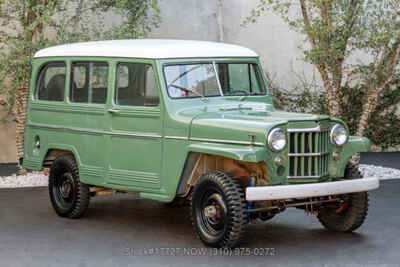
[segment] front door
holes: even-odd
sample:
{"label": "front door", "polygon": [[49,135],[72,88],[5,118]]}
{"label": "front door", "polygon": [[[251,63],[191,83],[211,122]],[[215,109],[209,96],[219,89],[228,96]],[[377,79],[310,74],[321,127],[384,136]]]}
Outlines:
{"label": "front door", "polygon": [[153,66],[149,63],[118,62],[115,67],[115,81],[112,104],[109,105],[108,113],[110,120],[109,153],[107,182],[111,187],[148,192],[155,192],[160,190],[160,175],[162,160],[162,118],[160,110],[159,95],[159,91],[156,80]]}

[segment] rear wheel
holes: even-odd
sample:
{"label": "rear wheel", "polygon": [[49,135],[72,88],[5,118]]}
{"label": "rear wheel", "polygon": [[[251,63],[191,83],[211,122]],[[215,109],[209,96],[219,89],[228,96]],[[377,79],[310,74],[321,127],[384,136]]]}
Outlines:
{"label": "rear wheel", "polygon": [[[341,200],[337,203],[330,203],[322,206],[319,211],[318,216],[317,216],[322,225],[326,228],[333,231],[342,232],[350,232],[355,230],[361,226],[365,220],[368,210],[368,200],[369,202],[368,192],[361,192],[357,193],[348,194],[341,196]],[[356,168],[352,166],[346,166],[345,177],[346,178],[350,179],[355,178],[362,178],[360,171]]]}
{"label": "rear wheel", "polygon": [[191,206],[191,217],[194,228],[199,237],[205,245],[213,247],[225,247],[230,248],[236,246],[239,242],[245,230],[245,226],[247,222],[245,194],[243,189],[239,183],[226,174],[221,172],[204,174],[196,184],[192,193]]}
{"label": "rear wheel", "polygon": [[89,186],[80,182],[78,168],[74,158],[72,155],[61,155],[53,163],[50,170],[49,180],[49,184],[48,186],[51,203],[57,214],[62,217],[75,218],[81,217],[85,212],[89,204],[90,196]]}

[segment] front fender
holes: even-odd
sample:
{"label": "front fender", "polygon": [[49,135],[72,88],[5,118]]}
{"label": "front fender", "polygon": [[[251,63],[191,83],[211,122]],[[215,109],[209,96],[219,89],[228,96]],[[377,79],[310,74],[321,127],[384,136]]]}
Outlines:
{"label": "front fender", "polygon": [[248,146],[227,144],[213,143],[193,143],[188,146],[188,152],[195,152],[213,155],[220,156],[236,160],[255,163],[259,162],[264,161],[267,152],[265,147],[257,146]]}
{"label": "front fender", "polygon": [[345,168],[348,162],[353,155],[362,152],[367,152],[369,151],[371,147],[371,143],[369,139],[365,137],[354,136],[350,136],[348,142],[338,151],[340,154],[337,171],[336,177],[343,177],[344,175]]}
{"label": "front fender", "polygon": [[371,143],[369,139],[365,137],[354,136],[350,136],[348,142],[343,146],[341,154],[344,161],[345,163],[349,160],[351,156],[357,153],[363,152],[367,152],[369,151],[371,147]]}

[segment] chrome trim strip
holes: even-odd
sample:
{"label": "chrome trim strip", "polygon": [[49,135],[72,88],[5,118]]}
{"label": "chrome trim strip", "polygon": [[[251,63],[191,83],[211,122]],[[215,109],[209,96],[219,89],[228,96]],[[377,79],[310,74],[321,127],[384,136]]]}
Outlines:
{"label": "chrome trim strip", "polygon": [[84,133],[95,134],[104,134],[107,132],[94,130],[90,130],[79,128],[74,128],[59,126],[46,125],[42,124],[33,123],[29,123],[26,125],[30,127],[41,128],[45,128],[49,129],[62,130],[75,131]]}
{"label": "chrome trim strip", "polygon": [[320,124],[319,126],[312,128],[291,128],[287,129],[287,132],[290,133],[294,133],[311,132],[322,132],[329,131],[329,128],[321,128]]}
{"label": "chrome trim strip", "polygon": [[105,132],[105,134],[116,136],[125,136],[140,137],[157,138],[162,138],[162,136],[160,135],[155,134],[151,133],[145,133],[127,132]]}
{"label": "chrome trim strip", "polygon": [[247,145],[252,146],[250,145],[260,146],[264,146],[264,144],[260,142],[241,141],[227,140],[215,139],[197,138],[191,138],[188,140],[193,141],[210,142],[217,143],[234,144]]}
{"label": "chrome trim strip", "polygon": [[311,179],[316,178],[321,178],[326,177],[330,174],[322,174],[324,175],[312,176],[287,176],[287,179],[300,179],[313,178]]}
{"label": "chrome trim strip", "polygon": [[39,128],[56,129],[56,130],[71,131],[86,133],[91,134],[102,134],[118,136],[131,136],[138,137],[159,138],[163,138],[161,137],[163,136],[152,133],[144,133],[124,132],[116,132],[104,131],[92,130],[77,128],[66,127],[60,126],[56,126],[46,125],[34,123],[28,123],[27,126]]}
{"label": "chrome trim strip", "polygon": [[186,137],[182,136],[164,136],[165,139],[169,139],[182,140],[190,140]]}
{"label": "chrome trim strip", "polygon": [[316,153],[288,153],[288,156],[291,157],[295,157],[310,156],[320,156],[325,155],[330,153],[328,152],[320,152]]}
{"label": "chrome trim strip", "polygon": [[159,138],[171,139],[182,140],[196,141],[205,142],[220,143],[231,144],[260,146],[264,146],[264,144],[260,142],[241,141],[225,140],[217,139],[195,138],[189,138],[181,136],[162,136],[157,134],[151,133],[126,132],[119,132],[101,131],[84,129],[78,128],[74,128],[59,126],[55,126],[33,123],[28,123],[27,126],[39,128],[44,128],[60,130],[69,131],[73,131],[91,134],[103,134],[117,136],[131,136],[136,137]]}

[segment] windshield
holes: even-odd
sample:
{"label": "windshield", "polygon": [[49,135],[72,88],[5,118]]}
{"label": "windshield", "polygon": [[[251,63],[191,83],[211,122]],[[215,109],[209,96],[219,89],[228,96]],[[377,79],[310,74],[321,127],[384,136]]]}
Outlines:
{"label": "windshield", "polygon": [[227,96],[242,96],[265,95],[266,91],[258,65],[254,63],[199,63],[197,64],[188,64],[168,65],[164,67],[164,70],[168,93],[171,98],[191,98],[196,97]]}

